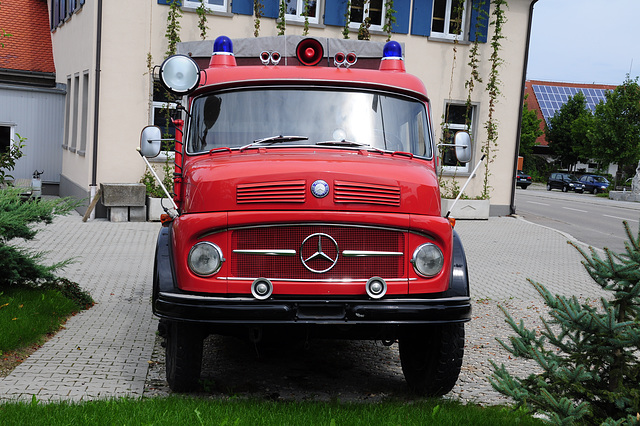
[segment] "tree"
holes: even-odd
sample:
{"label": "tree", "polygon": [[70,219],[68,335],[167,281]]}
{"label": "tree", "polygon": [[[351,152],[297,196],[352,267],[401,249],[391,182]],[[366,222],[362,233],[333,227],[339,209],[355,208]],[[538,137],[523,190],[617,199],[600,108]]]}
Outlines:
{"label": "tree", "polygon": [[628,238],[625,243],[626,253],[616,255],[606,248],[603,257],[592,247],[590,254],[574,245],[584,258],[583,264],[594,281],[609,293],[597,303],[586,301],[580,302],[577,297],[553,296],[543,285],[530,281],[543,298],[549,310],[550,321],[544,318],[541,332],[526,328],[522,320],[518,323],[502,308],[509,324],[517,335],[510,337],[508,343],[498,339],[504,348],[515,356],[534,360],[543,372],[522,378],[512,376],[504,365],[498,366],[492,361],[494,372],[490,381],[495,390],[514,399],[517,404],[547,414],[554,424],[640,424],[640,281],[640,232],[634,237],[626,221],[624,225]]}
{"label": "tree", "polygon": [[561,107],[549,121],[548,126],[545,132],[548,143],[553,156],[564,166],[571,170],[578,161],[588,159],[588,136],[593,117],[590,110],[587,106],[585,97],[582,92],[578,92],[575,96],[569,98],[567,102]]}
{"label": "tree", "polygon": [[603,163],[617,163],[620,170],[627,168],[635,169],[640,157],[640,88],[637,77],[632,81],[628,74],[626,80],[612,92],[606,92],[606,102],[597,105],[594,116],[594,131],[592,137],[594,158]]}
{"label": "tree", "polygon": [[530,110],[526,102],[526,96],[522,112],[522,119],[520,133],[520,140],[519,155],[525,157],[530,156],[533,152],[533,148],[538,137],[544,133],[539,126],[542,121],[543,120],[538,118],[535,110]]}

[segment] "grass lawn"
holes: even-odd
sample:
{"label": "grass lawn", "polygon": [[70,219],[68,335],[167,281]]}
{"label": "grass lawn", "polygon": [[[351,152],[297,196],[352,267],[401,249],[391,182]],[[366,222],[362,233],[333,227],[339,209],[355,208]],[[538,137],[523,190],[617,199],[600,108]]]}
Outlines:
{"label": "grass lawn", "polygon": [[61,292],[56,290],[46,290],[18,287],[0,289],[0,377],[5,375],[44,342],[48,336],[60,329],[68,317],[78,311],[80,307],[74,302],[63,296]]}
{"label": "grass lawn", "polygon": [[249,400],[229,400],[225,401],[179,397],[175,396],[167,398],[145,399],[123,399],[77,403],[39,404],[35,399],[32,403],[10,404],[0,405],[0,423],[10,425],[66,425],[70,424],[113,425],[135,424],[174,425],[182,424],[195,425],[405,425],[530,425],[543,424],[541,420],[535,419],[524,412],[501,407],[482,407],[471,405],[465,406],[454,402],[439,400],[420,401],[411,403],[401,402],[388,402],[372,404],[353,403],[277,402]]}

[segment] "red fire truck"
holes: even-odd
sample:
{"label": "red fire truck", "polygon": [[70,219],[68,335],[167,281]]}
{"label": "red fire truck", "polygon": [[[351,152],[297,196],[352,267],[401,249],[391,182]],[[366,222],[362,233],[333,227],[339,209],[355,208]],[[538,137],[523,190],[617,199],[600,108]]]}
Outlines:
{"label": "red fire truck", "polygon": [[[436,167],[437,159],[429,101],[423,82],[405,71],[401,45],[394,41],[386,43],[377,69],[361,69],[354,66],[358,58],[354,52],[338,52],[327,59],[322,42],[312,38],[302,40],[286,66],[279,51],[266,50],[259,55],[263,65],[238,66],[229,37],[216,39],[208,68],[202,69],[187,55],[170,56],[159,69],[159,78],[168,90],[184,99],[181,119],[176,119],[175,174],[171,204],[158,237],[153,278],[153,311],[160,319],[160,333],[166,341],[166,378],[174,392],[197,388],[202,364],[203,340],[209,334],[238,335],[256,339],[261,336],[377,339],[389,344],[398,343],[402,368],[409,387],[421,395],[440,395],[449,392],[457,381],[463,358],[464,323],[470,319],[471,309],[466,258],[452,219],[442,216]],[[159,128],[150,126],[142,131],[140,153],[146,158],[159,154],[162,141]],[[463,132],[456,135],[454,145],[460,162],[469,161],[469,135]]]}

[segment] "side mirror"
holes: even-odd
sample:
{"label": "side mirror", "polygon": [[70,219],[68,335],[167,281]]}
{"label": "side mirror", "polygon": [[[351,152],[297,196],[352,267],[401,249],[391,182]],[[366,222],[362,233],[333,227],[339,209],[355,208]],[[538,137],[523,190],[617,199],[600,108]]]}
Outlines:
{"label": "side mirror", "polygon": [[161,130],[158,126],[153,126],[149,125],[142,129],[140,140],[140,152],[144,157],[151,158],[156,157],[160,153],[162,137]]}
{"label": "side mirror", "polygon": [[464,131],[460,131],[455,134],[454,138],[455,152],[457,159],[460,163],[466,163],[470,162],[471,158],[471,139],[469,133]]}

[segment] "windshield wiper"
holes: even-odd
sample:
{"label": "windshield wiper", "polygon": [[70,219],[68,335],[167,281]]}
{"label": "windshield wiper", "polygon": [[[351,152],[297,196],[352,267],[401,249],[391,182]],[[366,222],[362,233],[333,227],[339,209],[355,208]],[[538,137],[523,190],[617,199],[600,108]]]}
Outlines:
{"label": "windshield wiper", "polygon": [[244,146],[240,148],[241,151],[250,147],[265,144],[272,144],[285,142],[305,140],[310,139],[306,136],[302,136],[288,135],[290,136],[277,135],[255,140],[250,144]]}
{"label": "windshield wiper", "polygon": [[334,140],[322,141],[316,142],[316,145],[339,146],[346,146],[361,147],[374,150],[378,152],[384,152],[384,150],[374,147],[369,144],[346,140]]}

